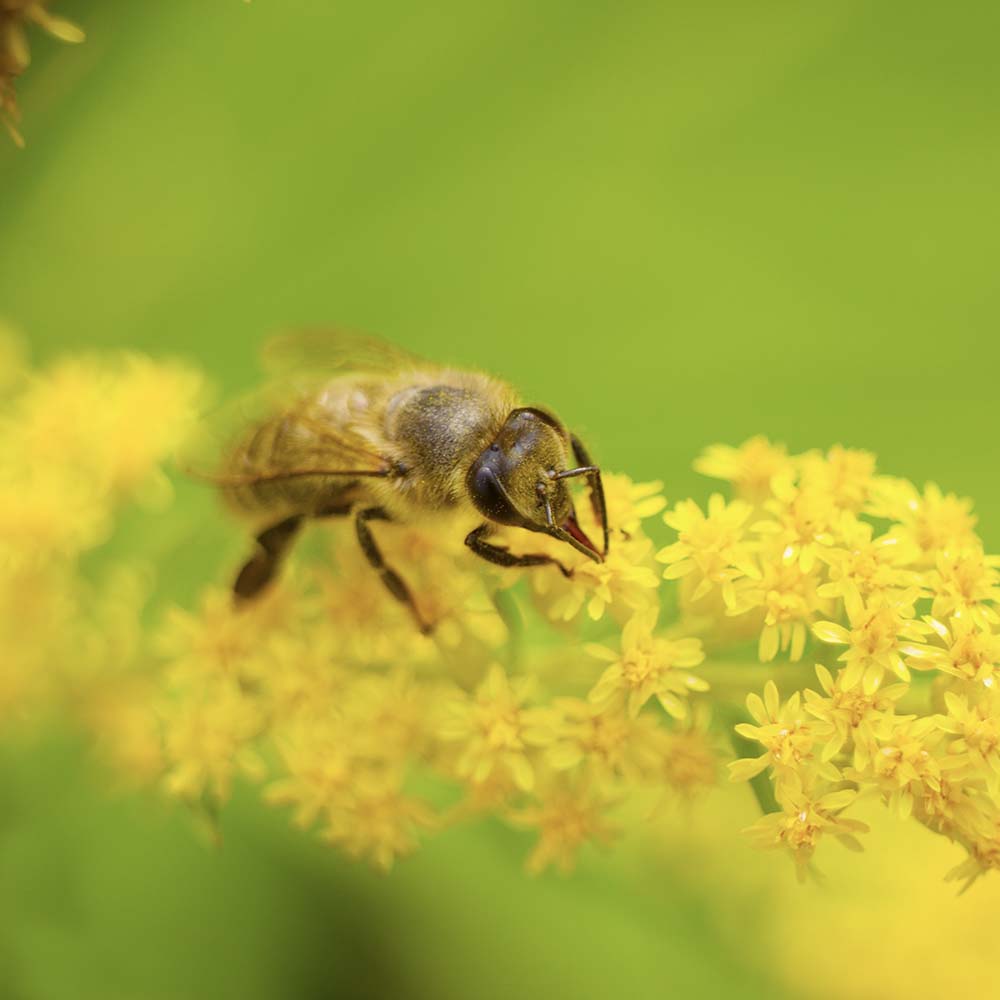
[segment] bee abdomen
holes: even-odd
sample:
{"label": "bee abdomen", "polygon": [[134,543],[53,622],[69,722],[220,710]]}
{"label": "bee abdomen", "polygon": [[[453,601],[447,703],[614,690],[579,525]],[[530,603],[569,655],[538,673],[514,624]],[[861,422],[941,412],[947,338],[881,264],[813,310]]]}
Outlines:
{"label": "bee abdomen", "polygon": [[[299,470],[330,463],[330,456],[318,461],[315,435],[292,414],[284,414],[258,425],[234,451],[226,473],[234,482],[224,488],[225,499],[238,511],[252,515],[266,513],[270,516],[315,515],[346,505],[350,492],[357,487],[357,481],[321,474],[300,476]],[[293,471],[295,475],[282,476]]]}

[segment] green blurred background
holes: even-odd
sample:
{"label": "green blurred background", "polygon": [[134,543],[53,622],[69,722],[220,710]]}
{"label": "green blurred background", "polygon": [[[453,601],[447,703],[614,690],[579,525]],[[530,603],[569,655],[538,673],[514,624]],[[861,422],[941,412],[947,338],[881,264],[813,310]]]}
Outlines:
{"label": "green blurred background", "polygon": [[[604,466],[664,481],[670,499],[709,490],[689,467],[703,445],[766,433],[797,449],[841,443],[875,450],[883,469],[975,497],[988,545],[1000,546],[1000,475],[995,462],[1000,144],[1000,8],[995,4],[734,2],[427,4],[238,0],[60,0],[55,9],[86,27],[89,41],[75,49],[33,35],[35,61],[20,85],[27,150],[0,143],[0,317],[21,330],[40,361],[70,348],[127,346],[196,359],[227,391],[252,383],[259,342],[284,325],[333,323],[376,332],[430,357],[495,370],[579,428]],[[989,878],[960,901],[937,878],[960,856],[918,829],[877,828],[865,858],[829,864],[830,886],[797,888],[785,859],[755,855],[735,832],[753,816],[742,796],[722,793],[678,818],[656,843],[634,841],[612,857],[591,856],[570,880],[522,875],[523,840],[494,824],[444,835],[386,879],[342,862],[245,796],[226,813],[224,849],[205,849],[184,817],[144,800],[112,796],[69,738],[53,737],[29,757],[8,748],[0,761],[0,998],[154,998],[810,996],[932,995],[944,986],[987,997],[999,969],[987,932],[1000,898]],[[218,553],[164,572],[178,594],[240,549],[207,496],[184,494]],[[938,916],[915,928],[914,899]]]}

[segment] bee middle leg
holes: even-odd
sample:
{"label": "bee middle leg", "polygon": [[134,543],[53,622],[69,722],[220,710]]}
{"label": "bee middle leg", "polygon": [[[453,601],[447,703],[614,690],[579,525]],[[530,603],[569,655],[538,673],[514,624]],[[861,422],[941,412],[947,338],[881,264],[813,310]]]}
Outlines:
{"label": "bee middle leg", "polygon": [[424,621],[419,612],[411,592],[397,572],[387,565],[368,524],[369,521],[388,521],[392,519],[384,509],[376,507],[363,509],[356,514],[355,523],[358,539],[362,549],[371,566],[377,571],[386,587],[395,598],[408,607],[414,618],[421,633],[427,635],[432,631],[433,626]]}
{"label": "bee middle leg", "polygon": [[465,539],[465,544],[478,556],[497,565],[508,567],[521,567],[545,565],[555,565],[565,577],[570,578],[573,572],[556,559],[550,556],[541,554],[528,554],[520,555],[510,552],[507,548],[490,543],[485,539],[492,527],[485,523],[469,533]]}
{"label": "bee middle leg", "polygon": [[234,599],[238,602],[247,601],[257,597],[273,581],[283,559],[300,528],[303,520],[302,515],[294,515],[274,524],[259,534],[256,539],[256,549],[250,558],[243,566],[237,576],[233,586]]}

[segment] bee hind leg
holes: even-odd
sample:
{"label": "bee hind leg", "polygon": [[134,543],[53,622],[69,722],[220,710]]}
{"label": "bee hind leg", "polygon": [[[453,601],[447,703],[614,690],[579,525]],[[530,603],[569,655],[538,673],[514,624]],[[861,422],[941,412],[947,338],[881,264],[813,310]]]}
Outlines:
{"label": "bee hind leg", "polygon": [[233,586],[234,598],[238,603],[255,599],[273,581],[283,559],[300,528],[303,518],[299,514],[285,519],[267,528],[257,536],[255,551],[241,569],[237,576]]}
{"label": "bee hind leg", "polygon": [[424,621],[419,612],[411,592],[397,572],[387,565],[368,524],[369,521],[391,521],[389,514],[382,508],[375,507],[361,510],[356,514],[355,523],[358,540],[363,551],[370,564],[379,574],[386,587],[395,598],[408,607],[414,618],[421,633],[427,636],[433,630],[433,626]]}

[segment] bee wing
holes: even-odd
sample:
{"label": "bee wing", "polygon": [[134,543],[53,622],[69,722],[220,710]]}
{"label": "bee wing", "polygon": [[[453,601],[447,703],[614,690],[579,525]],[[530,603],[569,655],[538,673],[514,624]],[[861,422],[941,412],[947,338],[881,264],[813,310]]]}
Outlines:
{"label": "bee wing", "polygon": [[272,375],[286,376],[300,374],[313,375],[320,373],[331,375],[355,372],[389,374],[435,367],[423,359],[380,338],[338,328],[308,328],[281,333],[266,342],[261,352],[261,361],[265,371]]}
{"label": "bee wing", "polygon": [[274,380],[203,415],[189,446],[178,458],[180,469],[189,476],[224,487],[318,475],[386,476],[392,469],[391,460],[360,434],[331,421],[317,401],[317,392],[324,382],[299,378]]}

